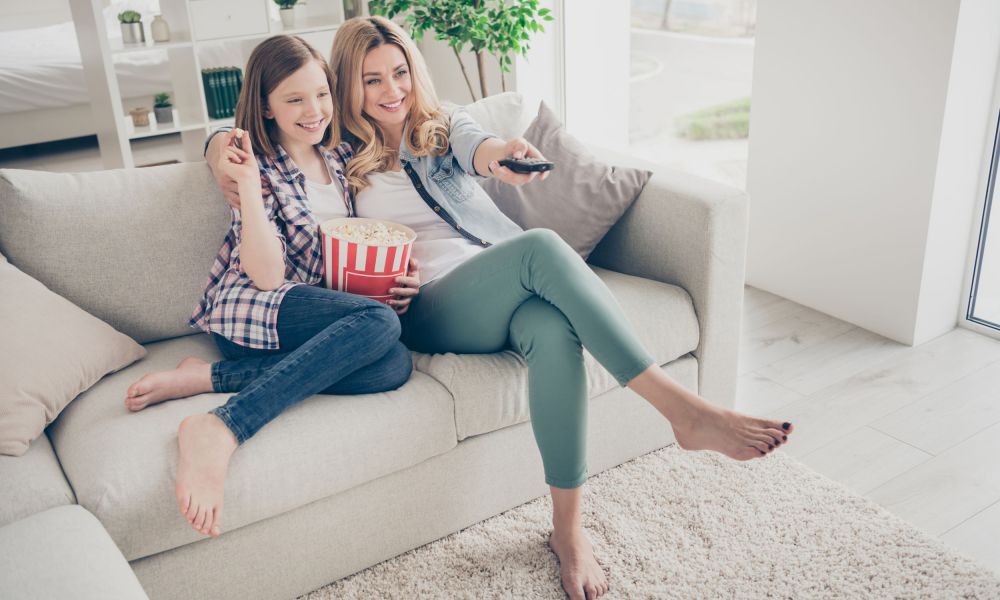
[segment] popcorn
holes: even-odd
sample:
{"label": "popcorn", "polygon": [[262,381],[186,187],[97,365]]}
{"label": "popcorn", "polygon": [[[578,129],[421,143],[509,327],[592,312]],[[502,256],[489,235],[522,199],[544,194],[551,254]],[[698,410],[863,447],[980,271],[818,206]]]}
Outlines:
{"label": "popcorn", "polygon": [[406,243],[410,237],[409,233],[401,230],[389,228],[384,223],[347,223],[333,227],[330,233],[339,238],[355,243],[378,246],[392,246]]}

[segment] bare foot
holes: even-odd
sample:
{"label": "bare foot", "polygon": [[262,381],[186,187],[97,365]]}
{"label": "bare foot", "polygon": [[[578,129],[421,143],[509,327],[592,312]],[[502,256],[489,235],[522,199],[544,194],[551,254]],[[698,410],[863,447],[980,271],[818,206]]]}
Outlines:
{"label": "bare foot", "polygon": [[713,450],[734,459],[743,461],[764,456],[788,441],[790,435],[794,429],[791,423],[752,417],[726,409],[720,408],[701,401],[702,405],[694,412],[692,420],[671,424],[679,445],[686,450]]}
{"label": "bare foot", "polygon": [[157,372],[146,374],[128,388],[125,404],[129,410],[138,411],[150,405],[169,400],[213,391],[211,379],[211,364],[195,357],[187,357],[181,361],[174,370]]}
{"label": "bare foot", "polygon": [[238,446],[236,438],[227,426],[215,414],[208,413],[188,416],[181,422],[178,431],[179,458],[175,489],[180,511],[194,528],[203,534],[217,537],[221,532],[221,515],[223,504],[224,483],[230,457]]}
{"label": "bare foot", "polygon": [[562,585],[571,600],[591,600],[605,594],[609,588],[607,577],[594,556],[591,543],[581,528],[568,531],[552,532],[548,544],[559,560]]}

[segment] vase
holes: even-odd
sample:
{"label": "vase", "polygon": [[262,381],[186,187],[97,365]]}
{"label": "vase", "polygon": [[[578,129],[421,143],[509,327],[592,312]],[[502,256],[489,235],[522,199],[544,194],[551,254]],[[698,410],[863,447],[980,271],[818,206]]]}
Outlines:
{"label": "vase", "polygon": [[149,109],[144,107],[136,108],[130,111],[130,115],[134,126],[138,127],[143,126],[149,126]]}
{"label": "vase", "polygon": [[295,27],[295,8],[281,8],[279,12],[283,28],[287,29]]}
{"label": "vase", "polygon": [[168,42],[170,39],[170,32],[168,22],[160,15],[156,15],[150,24],[151,35],[154,42]]}
{"label": "vase", "polygon": [[171,105],[166,107],[154,107],[154,112],[157,123],[160,124],[171,123],[173,120],[173,109]]}
{"label": "vase", "polygon": [[123,43],[128,44],[139,44],[145,42],[143,27],[141,21],[136,23],[120,23]]}

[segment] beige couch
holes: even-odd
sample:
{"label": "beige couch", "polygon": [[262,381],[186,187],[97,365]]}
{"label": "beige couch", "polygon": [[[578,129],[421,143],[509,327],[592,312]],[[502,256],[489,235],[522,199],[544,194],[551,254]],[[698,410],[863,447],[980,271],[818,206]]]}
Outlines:
{"label": "beige couch", "polygon": [[[233,456],[227,483],[222,536],[212,540],[194,532],[177,510],[173,489],[177,457],[176,428],[183,417],[224,403],[228,395],[208,394],[155,406],[133,415],[123,405],[126,387],[146,372],[171,368],[187,354],[213,361],[221,356],[209,338],[185,325],[230,219],[205,165],[192,163],[139,169],[70,174],[0,170],[0,251],[10,262],[72,302],[145,345],[148,357],[103,379],[72,402],[21,458],[0,456],[0,597],[59,597],[47,589],[74,589],[78,597],[141,597],[136,578],[150,598],[292,598],[548,493],[528,417],[525,364],[512,352],[487,355],[414,355],[416,369],[407,385],[390,393],[348,397],[315,396],[293,407],[263,429]],[[747,201],[743,192],[658,167],[642,194],[589,260],[619,300],[641,338],[668,374],[722,406],[734,404],[740,310],[743,290]],[[646,401],[623,389],[589,357],[589,468],[592,475],[673,442],[671,428]],[[507,136],[521,133],[534,112],[487,110],[476,115],[485,127]],[[44,550],[46,544],[80,549],[57,561]],[[114,593],[95,587],[94,572],[105,585],[119,585]]]}

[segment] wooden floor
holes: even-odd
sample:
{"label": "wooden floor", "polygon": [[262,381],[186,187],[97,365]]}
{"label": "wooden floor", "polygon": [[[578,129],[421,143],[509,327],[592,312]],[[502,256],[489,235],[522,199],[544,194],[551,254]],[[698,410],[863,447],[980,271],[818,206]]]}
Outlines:
{"label": "wooden floor", "polygon": [[745,289],[737,410],[794,422],[797,434],[782,451],[873,501],[964,554],[1000,572],[1000,486],[1000,341],[960,328],[916,347],[908,347],[749,285]]}

